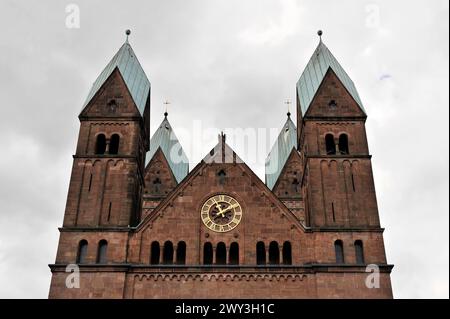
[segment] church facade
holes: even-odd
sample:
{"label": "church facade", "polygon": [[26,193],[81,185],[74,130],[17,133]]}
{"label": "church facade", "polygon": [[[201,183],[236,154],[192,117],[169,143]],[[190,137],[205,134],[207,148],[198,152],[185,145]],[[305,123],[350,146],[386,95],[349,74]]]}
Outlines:
{"label": "church facade", "polygon": [[[354,83],[321,40],[297,83],[297,118],[294,123],[289,115],[266,161],[266,177],[264,182],[245,164],[226,142],[226,135],[220,134],[217,145],[192,170],[166,114],[156,131],[150,139],[150,83],[131,46],[127,40],[95,81],[79,116],[80,130],[72,170],[65,213],[55,262],[50,267],[52,274],[49,298],[392,298],[390,274],[393,266],[387,263],[382,228],[380,224],[372,168],[365,127],[367,115]],[[79,275],[79,286],[68,285],[68,276]]]}

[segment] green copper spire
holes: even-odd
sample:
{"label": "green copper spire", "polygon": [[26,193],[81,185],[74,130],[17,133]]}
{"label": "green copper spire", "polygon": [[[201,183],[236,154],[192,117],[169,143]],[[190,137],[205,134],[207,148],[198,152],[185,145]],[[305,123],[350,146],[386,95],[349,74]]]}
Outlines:
{"label": "green copper spire", "polygon": [[290,113],[288,113],[288,118],[273,147],[266,160],[265,169],[265,178],[267,187],[272,190],[276,183],[281,173],[288,158],[292,151],[296,146],[297,131],[295,125],[292,121],[290,117]]}
{"label": "green copper spire", "polygon": [[126,34],[127,37],[125,42],[100,74],[93,84],[82,109],[90,102],[116,68],[118,69],[125,82],[126,85],[140,113],[143,114],[148,97],[149,98],[151,85],[134,52],[128,41],[128,38],[131,32],[127,29]]}
{"label": "green copper spire", "polygon": [[189,161],[169,122],[167,116],[167,112],[165,112],[165,116],[161,124],[152,137],[150,143],[150,149],[146,156],[146,166],[151,160],[159,148],[161,149],[178,183],[182,181],[187,175],[189,171]]}
{"label": "green copper spire", "polygon": [[365,111],[363,105],[354,83],[330,51],[322,41],[321,37],[323,33],[319,30],[320,42],[297,83],[297,91],[299,96],[302,114],[305,115],[323,80],[330,67],[332,69],[344,86],[365,114]]}

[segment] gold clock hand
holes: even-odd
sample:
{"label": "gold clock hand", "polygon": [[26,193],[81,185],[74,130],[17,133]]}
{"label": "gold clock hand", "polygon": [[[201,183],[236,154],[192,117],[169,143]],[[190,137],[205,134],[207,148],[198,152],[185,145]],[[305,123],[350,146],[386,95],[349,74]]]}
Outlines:
{"label": "gold clock hand", "polygon": [[217,215],[222,215],[223,218],[224,216],[224,214],[220,204],[214,199],[213,200],[216,205],[216,207],[219,211]]}
{"label": "gold clock hand", "polygon": [[233,204],[235,205],[231,205],[225,209],[221,211],[221,213],[222,215],[229,210],[230,210],[234,208],[240,206],[237,204]]}

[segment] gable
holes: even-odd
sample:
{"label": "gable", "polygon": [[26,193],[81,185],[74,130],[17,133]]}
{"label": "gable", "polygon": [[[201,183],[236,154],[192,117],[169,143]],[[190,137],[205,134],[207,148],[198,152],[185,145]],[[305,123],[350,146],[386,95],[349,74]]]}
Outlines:
{"label": "gable", "polygon": [[[223,242],[227,247],[237,241],[243,254],[254,250],[257,242],[264,241],[268,243],[275,241],[280,243],[287,242],[296,244],[301,241],[306,230],[295,216],[262,182],[245,164],[231,163],[208,163],[202,162],[188,175],[186,179],[153,210],[146,214],[144,219],[137,227],[130,242],[131,246],[138,245],[135,249],[131,249],[130,261],[139,262],[148,262],[150,249],[153,242],[158,242],[161,246],[166,242],[178,243],[185,242],[187,247],[186,255],[197,263],[201,263],[203,247],[206,243],[216,243]],[[204,225],[202,219],[202,207],[212,196],[223,195],[230,196],[236,200],[242,208],[242,218],[237,226],[229,232],[216,232],[211,230]],[[221,181],[217,173],[223,170],[227,173],[225,181]],[[254,264],[254,258],[241,261],[245,264]]]}
{"label": "gable", "polygon": [[[206,200],[216,194],[227,194],[237,199],[244,208],[244,215],[251,214],[249,220],[258,224],[262,222],[260,230],[273,226],[278,229],[280,224],[279,219],[281,218],[286,221],[285,228],[279,229],[280,232],[292,231],[294,229],[304,231],[303,227],[294,215],[285,206],[244,163],[208,163],[202,162],[183,180],[169,196],[164,199],[159,206],[138,225],[137,230],[142,231],[149,227],[153,229],[166,218],[173,224],[180,225],[184,223],[189,223],[193,230],[198,229],[201,207]],[[217,174],[223,170],[226,174],[225,181],[221,181]],[[261,216],[267,219],[262,220]]]}
{"label": "gable", "polygon": [[366,117],[364,112],[346,88],[332,69],[330,68],[326,74],[304,117],[306,118],[311,117]]}
{"label": "gable", "polygon": [[94,96],[82,111],[80,116],[97,117],[134,117],[141,116],[128,89],[122,76],[117,68],[116,68],[111,74]]}
{"label": "gable", "polygon": [[277,197],[282,198],[301,198],[301,184],[303,167],[301,158],[298,152],[294,148],[290,154],[286,162],[272,191]]}
{"label": "gable", "polygon": [[160,148],[158,149],[146,167],[144,180],[145,184],[144,194],[154,197],[165,197],[177,186],[177,182],[163,153]]}

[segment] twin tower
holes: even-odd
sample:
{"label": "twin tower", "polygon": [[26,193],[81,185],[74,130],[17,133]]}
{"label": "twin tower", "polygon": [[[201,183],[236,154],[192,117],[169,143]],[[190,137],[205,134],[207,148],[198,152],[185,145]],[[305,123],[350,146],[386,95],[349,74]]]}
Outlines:
{"label": "twin tower", "polygon": [[[387,263],[378,210],[365,126],[367,115],[354,83],[321,40],[297,83],[297,114],[296,125],[289,116],[267,159],[265,182],[261,181],[227,144],[223,135],[219,139],[219,143],[190,171],[187,158],[165,114],[164,119],[150,140],[150,83],[131,46],[127,40],[95,81],[79,116],[81,124],[73,166],[63,224],[55,263],[50,265],[52,276],[49,298],[392,298],[390,275],[393,266]],[[80,285],[70,285],[69,276],[78,276]]]}

